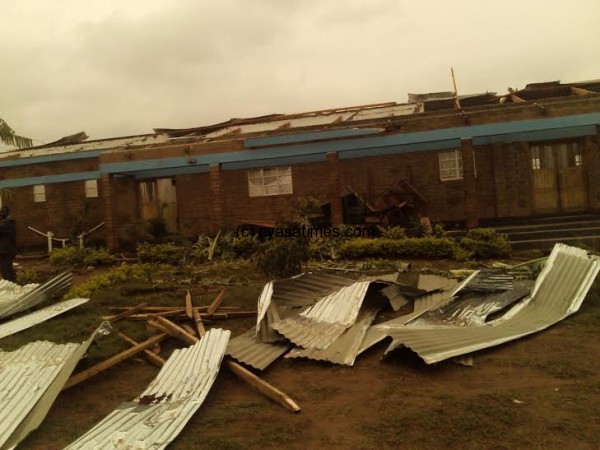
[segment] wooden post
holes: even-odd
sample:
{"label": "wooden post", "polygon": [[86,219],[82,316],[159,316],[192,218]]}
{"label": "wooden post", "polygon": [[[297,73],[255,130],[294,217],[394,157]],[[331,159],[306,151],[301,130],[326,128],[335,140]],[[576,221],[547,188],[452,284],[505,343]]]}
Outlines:
{"label": "wooden post", "polygon": [[214,300],[208,308],[206,312],[209,316],[210,315],[214,314],[220,305],[224,296],[225,292],[225,289],[223,289]]}
{"label": "wooden post", "polygon": [[[286,394],[252,373],[234,361],[227,360],[226,363],[228,368],[238,377],[249,384],[268,398],[278,403],[287,409],[293,412],[299,412],[301,408]],[[151,321],[158,328],[166,331],[185,342],[191,344],[198,343],[199,339],[188,333],[183,329],[167,319],[163,317],[157,317],[155,321]]]}
{"label": "wooden post", "polygon": [[185,307],[186,315],[191,319],[193,318],[193,314],[192,309],[193,308],[192,303],[192,299],[190,293],[188,289],[186,296],[185,303]]}
{"label": "wooden post", "polygon": [[[142,351],[147,358],[147,359],[154,364],[159,367],[163,366],[166,361],[161,357],[159,355],[148,349]],[[120,332],[116,334],[130,344],[135,347],[140,344],[128,336]]]}
{"label": "wooden post", "polygon": [[206,332],[200,315],[199,308],[193,308],[193,312],[192,310],[194,320],[200,337],[204,336]]}
{"label": "wooden post", "polygon": [[109,318],[105,319],[113,323],[128,317],[143,309],[143,308],[147,306],[147,303],[142,303],[138,305],[124,311],[120,313]]}
{"label": "wooden post", "polygon": [[163,333],[152,337],[140,344],[116,355],[83,371],[72,376],[65,385],[62,390],[65,390],[88,379],[101,372],[141,352],[159,342],[167,337],[168,333]]}

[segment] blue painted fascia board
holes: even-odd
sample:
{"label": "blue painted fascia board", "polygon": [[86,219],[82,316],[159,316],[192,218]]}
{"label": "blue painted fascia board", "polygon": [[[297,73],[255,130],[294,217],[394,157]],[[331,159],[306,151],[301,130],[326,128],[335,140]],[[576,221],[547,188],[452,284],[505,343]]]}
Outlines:
{"label": "blue painted fascia board", "polygon": [[243,161],[222,164],[222,170],[235,170],[284,166],[289,166],[293,165],[320,162],[326,161],[326,154],[316,154],[314,155],[309,155],[293,156],[281,158],[264,159]]}
{"label": "blue painted fascia board", "polygon": [[436,150],[455,149],[460,147],[461,139],[451,139],[449,140],[430,142],[425,142],[417,144],[407,145],[400,145],[385,147],[378,147],[340,152],[339,157],[341,159],[347,159],[367,157],[391,155],[404,153]]}
{"label": "blue painted fascia board", "polygon": [[484,145],[494,143],[530,142],[553,140],[591,136],[597,133],[596,125],[585,125],[583,126],[559,128],[535,131],[531,131],[516,133],[478,137],[473,139],[473,145]]}
{"label": "blue painted fascia board", "polygon": [[362,136],[383,132],[383,128],[348,128],[346,129],[340,129],[317,132],[307,133],[289,134],[277,136],[257,138],[252,138],[244,140],[244,144],[246,148],[275,145],[322,140],[329,139],[335,139]]}
{"label": "blue painted fascia board", "polygon": [[131,175],[135,175],[136,179],[164,178],[180,175],[194,174],[199,173],[206,173],[210,170],[208,165],[196,166],[177,167],[143,171],[137,172],[132,173]]}
{"label": "blue painted fascia board", "polygon": [[27,157],[14,159],[0,160],[0,167],[13,167],[32,164],[55,162],[61,161],[82,159],[95,158],[101,155],[102,151],[98,150],[93,151],[88,151],[65,153]]}
{"label": "blue painted fascia board", "polygon": [[50,175],[34,177],[20,178],[0,180],[0,188],[9,188],[39,185],[87,180],[100,178],[100,171],[90,171],[88,172],[77,172],[62,174]]}

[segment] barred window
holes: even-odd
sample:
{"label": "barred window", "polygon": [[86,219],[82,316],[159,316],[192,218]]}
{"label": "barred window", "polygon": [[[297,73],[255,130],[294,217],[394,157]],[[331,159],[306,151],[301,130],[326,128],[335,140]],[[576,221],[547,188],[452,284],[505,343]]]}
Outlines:
{"label": "barred window", "polygon": [[98,186],[96,178],[91,180],[86,180],[85,183],[85,194],[86,198],[94,198],[98,197]]}
{"label": "barred window", "polygon": [[34,184],[33,189],[34,202],[38,203],[47,201],[46,200],[45,185],[35,185]]}
{"label": "barred window", "polygon": [[463,178],[463,164],[461,151],[458,149],[454,150],[439,153],[440,180],[444,181],[449,180],[458,180]]}
{"label": "barred window", "polygon": [[289,194],[293,193],[292,184],[292,173],[291,166],[286,167],[280,167],[248,170],[248,177],[249,197],[267,196]]}

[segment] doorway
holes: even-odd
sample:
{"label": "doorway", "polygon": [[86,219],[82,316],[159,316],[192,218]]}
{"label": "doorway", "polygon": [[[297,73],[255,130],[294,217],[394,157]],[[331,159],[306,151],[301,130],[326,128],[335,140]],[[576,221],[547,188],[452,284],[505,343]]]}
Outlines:
{"label": "doorway", "polygon": [[149,220],[159,218],[163,219],[168,233],[177,233],[178,227],[176,184],[174,178],[161,178],[163,179],[145,180],[139,182],[139,203],[140,217],[144,220]]}
{"label": "doorway", "polygon": [[530,146],[533,178],[533,211],[538,214],[582,211],[586,209],[587,199],[583,167],[582,145],[575,141],[549,144],[536,144]]}

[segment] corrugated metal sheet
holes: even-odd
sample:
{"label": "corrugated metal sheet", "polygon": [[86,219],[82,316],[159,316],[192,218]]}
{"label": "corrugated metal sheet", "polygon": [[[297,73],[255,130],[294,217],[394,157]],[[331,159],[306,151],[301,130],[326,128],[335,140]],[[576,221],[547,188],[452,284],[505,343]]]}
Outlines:
{"label": "corrugated metal sheet", "polygon": [[295,348],[288,353],[284,358],[305,358],[323,361],[328,361],[336,364],[352,366],[353,365],[361,347],[363,341],[371,324],[377,315],[378,309],[367,308],[360,311],[355,323],[349,328],[344,331],[330,346],[323,350]]}
{"label": "corrugated metal sheet", "polygon": [[253,367],[259,370],[263,370],[292,347],[289,343],[264,343],[259,341],[256,335],[254,327],[251,329],[239,336],[229,341],[226,354],[240,362]]}
{"label": "corrugated metal sheet", "polygon": [[600,269],[600,257],[589,256],[585,250],[567,246],[563,244],[556,244],[543,271],[537,279],[531,295],[515,305],[509,312],[500,319],[484,324],[462,327],[439,325],[389,327],[386,331],[394,339],[388,351],[401,345],[411,348],[429,364],[497,345],[540,331],[558,322],[577,311]]}
{"label": "corrugated metal sheet", "polygon": [[273,324],[272,327],[298,346],[309,348],[325,349],[330,345],[349,327],[355,322],[371,281],[360,281],[348,286],[343,287],[336,292],[327,296],[298,315],[293,316]]}
{"label": "corrugated metal sheet", "polygon": [[0,317],[5,317],[30,308],[53,296],[58,295],[68,290],[71,284],[71,274],[68,272],[64,272],[41,285],[33,284],[22,286],[3,280],[0,284]]}
{"label": "corrugated metal sheet", "polygon": [[164,449],[181,431],[187,422],[204,401],[218,373],[229,340],[230,332],[222,329],[211,329],[199,342],[188,348],[175,350],[157,376],[140,396],[131,402],[124,403],[93,428],[67,448],[88,450],[95,449]]}
{"label": "corrugated metal sheet", "polygon": [[0,339],[24,330],[48,320],[78,306],[79,306],[89,301],[89,299],[83,298],[75,298],[55,304],[26,315],[20,317],[4,323],[0,324]]}
{"label": "corrugated metal sheet", "polygon": [[353,284],[355,280],[327,273],[316,272],[318,273],[305,273],[291,278],[273,281],[266,284],[259,297],[257,311],[257,326],[256,331],[261,342],[269,343],[281,340],[283,336],[272,328],[272,324],[291,316],[300,313],[306,307],[314,304],[321,299],[343,287]]}
{"label": "corrugated metal sheet", "polygon": [[14,447],[32,431],[38,427],[81,357],[87,350],[96,333],[82,344],[56,344],[49,342],[36,342],[30,343],[13,352],[0,352],[0,449],[6,449]]}
{"label": "corrugated metal sheet", "polygon": [[514,277],[505,269],[483,269],[476,274],[463,288],[464,290],[475,291],[494,291],[509,290],[513,288]]}

